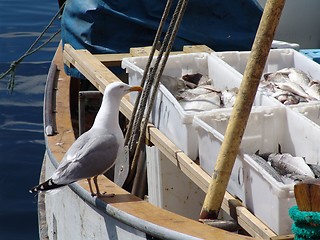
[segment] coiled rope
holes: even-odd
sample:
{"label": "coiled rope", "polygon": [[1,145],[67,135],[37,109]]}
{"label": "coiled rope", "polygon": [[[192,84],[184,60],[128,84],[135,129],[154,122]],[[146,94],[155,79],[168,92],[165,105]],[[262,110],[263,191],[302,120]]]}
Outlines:
{"label": "coiled rope", "polygon": [[292,226],[292,231],[295,235],[294,239],[297,240],[308,240],[306,239],[315,240],[319,240],[320,238],[320,212],[318,212],[300,211],[298,207],[297,206],[293,206],[293,207],[289,209],[289,215],[294,222]]}
{"label": "coiled rope", "polygon": [[19,64],[28,56],[36,52],[47,44],[58,35],[61,31],[61,29],[60,29],[51,35],[50,38],[43,43],[37,47],[34,47],[37,45],[44,35],[52,25],[55,20],[59,17],[62,11],[65,4],[65,2],[59,9],[58,11],[51,20],[38,37],[24,54],[17,60],[13,61],[10,65],[9,69],[1,74],[0,76],[0,80],[10,74],[10,78],[7,87],[11,94],[14,89],[15,83],[15,81],[16,69],[18,65]]}
{"label": "coiled rope", "polygon": [[[129,125],[129,130],[126,135],[126,141],[128,144],[130,154],[133,158],[128,176],[125,183],[125,187],[131,184],[135,175],[141,148],[144,142],[145,134],[155,98],[159,87],[161,77],[178,31],[180,24],[188,3],[188,0],[179,0],[178,2],[167,31],[160,49],[157,58],[153,67],[150,67],[156,47],[162,31],[163,24],[168,15],[172,2],[171,0],[168,0],[166,6],[165,10],[156,35],[148,61],[143,77],[143,81],[140,85],[144,88],[142,95],[138,95],[134,109],[138,109],[133,114],[135,117],[133,121],[133,127]],[[148,100],[149,98],[149,104],[145,116],[145,120],[141,129],[140,128],[143,118]]]}

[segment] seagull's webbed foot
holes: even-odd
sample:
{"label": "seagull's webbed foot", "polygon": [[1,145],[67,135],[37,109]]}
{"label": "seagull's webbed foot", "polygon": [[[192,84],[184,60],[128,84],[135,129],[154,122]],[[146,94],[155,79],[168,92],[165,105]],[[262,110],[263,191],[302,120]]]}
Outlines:
{"label": "seagull's webbed foot", "polygon": [[107,194],[105,191],[102,195],[100,192],[97,181],[97,176],[95,176],[94,178],[93,176],[93,181],[95,185],[97,192],[97,193],[92,196],[97,196],[99,198],[108,198],[113,197],[116,195],[114,194]]}
{"label": "seagull's webbed foot", "polygon": [[104,194],[98,193],[95,195],[99,198],[110,198],[115,196],[115,194],[111,193],[113,194],[102,193]]}

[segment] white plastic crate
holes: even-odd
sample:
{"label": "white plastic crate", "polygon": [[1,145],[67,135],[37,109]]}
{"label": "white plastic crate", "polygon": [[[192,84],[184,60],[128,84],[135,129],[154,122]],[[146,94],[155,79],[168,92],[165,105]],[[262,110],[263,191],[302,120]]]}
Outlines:
{"label": "white plastic crate", "polygon": [[[277,234],[290,234],[292,222],[288,214],[288,209],[296,204],[293,189],[293,184],[285,184],[278,182],[249,156],[259,150],[260,153],[274,152],[278,152],[278,145],[280,144],[282,152],[287,152],[295,156],[305,157],[307,163],[318,164],[320,148],[318,141],[320,134],[320,128],[317,127],[301,115],[288,108],[282,107],[257,107],[252,110],[248,122],[240,147],[240,151],[236,159],[227,189],[232,194],[240,198],[250,211],[251,211]],[[198,136],[199,146],[200,165],[207,173],[211,175],[220,149],[231,113],[230,111],[222,111],[214,113],[199,115],[194,118],[194,125]]]}
{"label": "white plastic crate", "polygon": [[316,102],[318,103],[307,103],[296,105],[294,105],[290,106],[290,108],[298,112],[314,123],[320,127],[320,103]]}
{"label": "white plastic crate", "polygon": [[[320,79],[320,65],[309,58],[303,54],[293,49],[271,49],[264,69],[263,74],[277,71],[284,68],[288,68],[293,67],[301,70],[310,75],[314,79]],[[214,55],[218,57],[228,64],[241,75],[241,79],[244,72],[250,55],[250,51],[227,51],[225,52],[214,52],[210,54]],[[279,104],[281,103],[275,99],[272,99]],[[262,102],[258,105],[267,105]],[[261,91],[261,89],[258,90]]]}
{"label": "white plastic crate", "polygon": [[[195,160],[198,156],[198,142],[195,137],[195,131],[192,125],[193,117],[199,113],[184,110],[175,98],[161,83],[154,105],[150,121],[157,127],[174,143],[192,159]],[[163,75],[179,78],[186,74],[199,73],[206,75],[213,80],[214,87],[220,90],[229,89],[240,86],[241,79],[239,78],[239,74],[234,71],[231,67],[220,59],[207,53],[192,53],[188,54],[171,55],[168,59]],[[142,78],[144,69],[147,63],[148,57],[135,57],[131,58],[125,58],[122,62],[122,67],[126,69],[129,79],[129,84],[140,85]],[[264,98],[266,96],[260,96],[258,93],[256,99]],[[265,104],[272,104],[271,101],[267,103],[267,99]],[[133,95],[131,99],[134,100],[135,96]]]}

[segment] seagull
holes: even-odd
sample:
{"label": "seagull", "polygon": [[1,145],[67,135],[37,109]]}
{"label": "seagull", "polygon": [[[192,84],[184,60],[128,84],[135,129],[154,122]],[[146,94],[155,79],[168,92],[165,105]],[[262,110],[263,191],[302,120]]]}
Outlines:
{"label": "seagull", "polygon": [[[97,182],[97,177],[110,169],[114,165],[117,158],[123,150],[124,144],[124,137],[120,127],[118,118],[121,99],[126,94],[133,91],[142,91],[141,86],[131,86],[122,82],[113,82],[105,88],[102,104],[98,112],[93,125],[92,128],[80,136],[71,146],[64,156],[60,164],[51,177],[46,181],[30,189],[29,193],[42,192],[62,187],[82,179],[87,179],[89,184],[90,191],[92,196],[103,197],[107,197],[107,195],[101,194]],[[96,193],[94,193],[91,183],[91,177],[96,188]]]}

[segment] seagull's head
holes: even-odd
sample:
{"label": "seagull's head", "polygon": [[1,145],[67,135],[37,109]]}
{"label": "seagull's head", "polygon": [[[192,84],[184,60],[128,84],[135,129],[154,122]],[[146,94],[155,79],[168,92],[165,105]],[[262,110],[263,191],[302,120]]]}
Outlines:
{"label": "seagull's head", "polygon": [[142,91],[142,87],[138,86],[131,86],[122,82],[113,82],[106,87],[104,94],[105,96],[109,96],[113,98],[117,98],[120,99],[126,94],[130,92],[137,91],[141,92]]}

